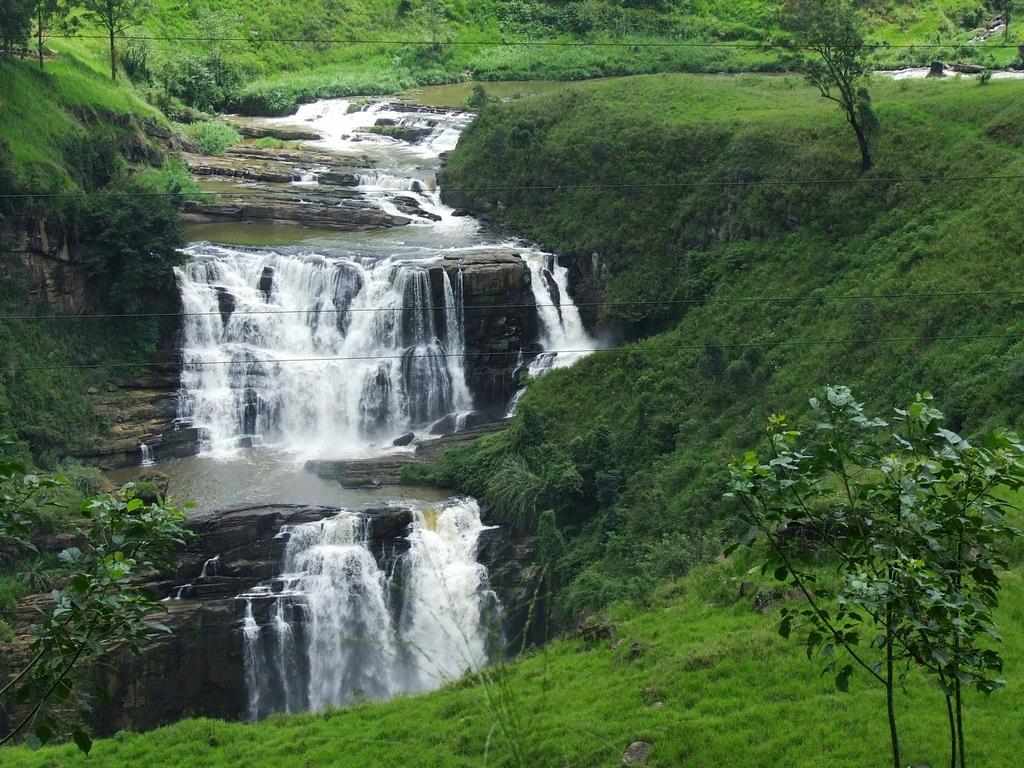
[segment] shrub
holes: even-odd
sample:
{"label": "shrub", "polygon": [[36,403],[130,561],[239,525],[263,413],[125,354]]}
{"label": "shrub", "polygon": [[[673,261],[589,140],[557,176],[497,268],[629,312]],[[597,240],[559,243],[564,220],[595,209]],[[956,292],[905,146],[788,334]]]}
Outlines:
{"label": "shrub", "polygon": [[268,149],[276,149],[286,147],[286,142],[280,139],[273,137],[264,137],[256,140],[252,143],[253,148]]}
{"label": "shrub", "polygon": [[242,138],[240,133],[233,127],[222,121],[214,120],[190,124],[185,129],[186,135],[197,144],[202,153],[208,155],[220,155],[228,148],[239,143]]}

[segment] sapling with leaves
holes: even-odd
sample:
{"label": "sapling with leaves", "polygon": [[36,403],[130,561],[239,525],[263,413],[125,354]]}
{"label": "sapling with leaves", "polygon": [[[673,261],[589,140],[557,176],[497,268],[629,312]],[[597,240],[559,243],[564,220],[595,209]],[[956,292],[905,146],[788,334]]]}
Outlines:
{"label": "sapling with leaves", "polygon": [[[113,650],[126,648],[137,653],[145,642],[169,630],[156,619],[164,608],[137,584],[139,579],[167,567],[188,536],[182,511],[159,500],[148,504],[136,496],[133,486],[129,484],[116,493],[90,499],[82,505],[80,537],[85,546],[66,549],[58,557],[67,573],[61,588],[53,590],[24,662],[14,669],[0,691],[0,705],[8,712],[9,725],[0,734],[0,746],[24,734],[41,744],[70,731],[75,743],[87,753],[92,739],[68,711],[88,705],[85,667],[106,661]],[[9,438],[0,440],[0,538],[13,547],[31,550],[32,510],[46,505],[45,491],[67,483],[61,478],[35,476],[4,452],[14,444]],[[99,688],[91,692],[103,697],[106,692]]]}
{"label": "sapling with leaves", "polygon": [[[952,767],[965,765],[962,690],[967,684],[989,693],[1000,686],[1001,658],[985,641],[998,639],[992,613],[999,593],[1000,545],[1017,531],[1005,522],[1009,505],[1004,492],[1024,484],[1024,448],[1015,434],[998,430],[976,447],[942,426],[942,416],[927,394],[919,395],[911,405],[895,412],[895,424],[868,415],[846,387],[826,387],[810,403],[815,426],[806,434],[792,428],[783,416],[773,416],[768,423],[769,456],[750,452],[731,466],[731,495],[741,501],[749,529],[742,543],[767,540],[769,557],[763,568],[798,589],[807,600],[801,607],[782,609],[779,632],[786,636],[800,626],[809,657],[818,654],[826,659],[825,671],[835,674],[837,687],[846,691],[850,675],[858,668],[884,687],[893,765],[901,766],[901,751],[895,712],[895,695],[910,668],[935,676],[946,698]],[[802,548],[779,531],[797,528],[805,533]],[[819,560],[808,556],[807,539]],[[834,589],[824,588],[824,581],[837,583]]]}

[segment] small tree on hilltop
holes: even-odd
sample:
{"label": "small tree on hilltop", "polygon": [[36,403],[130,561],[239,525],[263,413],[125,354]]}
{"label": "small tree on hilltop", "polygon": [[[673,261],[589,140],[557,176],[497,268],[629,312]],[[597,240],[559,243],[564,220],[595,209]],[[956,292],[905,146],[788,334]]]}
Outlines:
{"label": "small tree on hilltop", "polygon": [[[899,667],[916,668],[936,679],[944,696],[949,726],[951,768],[966,768],[962,692],[967,685],[989,694],[1001,686],[1002,659],[989,644],[998,639],[993,616],[1000,588],[999,569],[1007,566],[999,548],[1018,531],[1006,524],[1007,492],[1024,487],[1024,446],[1015,434],[1000,429],[976,447],[941,425],[943,418],[926,393],[895,414],[895,430],[886,420],[868,416],[846,387],[827,387],[810,401],[815,426],[807,435],[790,427],[784,416],[769,420],[769,453],[763,457],[751,451],[731,466],[730,496],[740,499],[750,528],[742,543],[766,540],[770,554],[763,570],[791,583],[807,601],[800,607],[782,609],[779,631],[785,637],[801,625],[809,658],[818,652],[840,690],[847,690],[849,677],[858,667],[884,688],[894,768],[903,766],[893,699],[907,672],[897,675]],[[833,570],[839,587],[828,590],[819,575]],[[808,544],[822,558],[817,564],[808,557]]]}
{"label": "small tree on hilltop", "polygon": [[[871,97],[865,83],[870,70],[867,59],[869,50],[859,30],[855,11],[846,0],[785,0],[782,25],[791,35],[791,43],[796,52],[795,63],[809,83],[818,89],[822,97],[835,102],[841,107],[856,137],[861,155],[861,170],[867,172],[873,165],[869,137],[877,129],[878,121],[871,105]],[[816,55],[808,57],[807,51]]]}
{"label": "small tree on hilltop", "polygon": [[0,0],[0,56],[12,57],[15,51],[23,48],[31,30],[31,18],[33,9],[32,0]]}
{"label": "small tree on hilltop", "polygon": [[54,24],[59,23],[63,20],[68,11],[68,5],[62,0],[35,0],[33,16],[36,28],[35,33],[38,60],[40,71],[44,66],[44,46]]}
{"label": "small tree on hilltop", "polygon": [[109,42],[111,79],[116,79],[117,69],[117,53],[115,37],[129,27],[139,23],[145,13],[150,7],[149,0],[77,0],[77,5],[83,9],[86,18],[102,26],[108,34]]}

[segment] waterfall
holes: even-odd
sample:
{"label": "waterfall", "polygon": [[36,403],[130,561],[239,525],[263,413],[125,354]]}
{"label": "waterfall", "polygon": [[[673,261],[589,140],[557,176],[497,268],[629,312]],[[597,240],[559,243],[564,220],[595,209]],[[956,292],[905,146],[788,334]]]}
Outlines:
{"label": "waterfall", "polygon": [[[531,376],[540,376],[553,369],[569,366],[588,354],[595,344],[593,338],[587,333],[578,308],[570,297],[568,282],[568,269],[559,264],[555,255],[532,250],[522,254],[531,271],[531,286],[538,309],[541,331],[541,343],[544,350],[529,363],[527,369]],[[519,400],[525,390],[520,389],[509,404],[508,415],[512,415]]]}
{"label": "waterfall", "polygon": [[144,443],[140,443],[140,467],[146,468],[148,467],[152,467],[155,463],[152,447]]}
{"label": "waterfall", "polygon": [[343,706],[362,699],[383,699],[399,693],[431,690],[487,662],[489,618],[497,601],[486,588],[487,570],[476,561],[477,542],[483,529],[478,505],[470,499],[455,499],[434,510],[415,509],[406,551],[387,572],[371,551],[367,518],[344,510],[331,519],[284,528],[281,534],[288,537],[283,572],[275,582],[262,584],[238,597],[243,606],[242,629],[250,719],[257,719],[278,711],[294,712]]}
{"label": "waterfall", "polygon": [[206,429],[213,453],[234,451],[241,436],[254,436],[278,445],[311,451],[358,452],[373,440],[416,429],[472,405],[463,367],[464,344],[454,290],[447,272],[431,263],[384,258],[329,257],[314,253],[283,253],[198,244],[188,249],[193,261],[176,270],[184,311],[183,368],[178,416]]}

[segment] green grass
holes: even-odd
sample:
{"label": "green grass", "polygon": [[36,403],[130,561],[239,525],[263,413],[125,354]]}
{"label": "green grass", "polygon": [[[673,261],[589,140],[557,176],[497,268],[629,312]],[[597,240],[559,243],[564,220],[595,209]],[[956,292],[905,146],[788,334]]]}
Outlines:
{"label": "green grass", "polygon": [[[772,618],[751,611],[751,598],[738,598],[739,582],[750,579],[745,558],[705,568],[656,592],[647,606],[621,605],[609,613],[616,636],[600,640],[562,639],[517,662],[491,672],[488,686],[466,680],[431,694],[314,715],[278,716],[256,725],[192,719],[142,735],[123,734],[97,742],[88,758],[69,746],[32,751],[21,747],[4,752],[4,765],[13,768],[61,768],[147,765],[153,768],[216,768],[220,766],[338,765],[451,767],[528,765],[535,768],[617,766],[630,742],[643,739],[653,744],[649,766],[660,768],[681,766],[879,768],[888,764],[883,692],[856,675],[849,694],[835,692],[829,678],[818,675],[824,661],[809,662],[799,645],[779,638]],[[1015,715],[1024,707],[1024,636],[1016,630],[1024,618],[1024,587],[1018,573],[1008,574],[999,620],[1007,632],[1003,648],[1010,685],[990,697],[970,694],[967,699],[968,757],[972,765],[1005,768],[1018,764],[1021,730]],[[897,701],[906,764],[944,766],[946,757],[944,706],[937,688],[913,675]],[[513,759],[512,742],[523,756],[522,764]]]}
{"label": "green grass", "polygon": [[[23,187],[37,192],[70,190],[89,180],[88,159],[103,140],[120,141],[136,132],[138,121],[145,117],[161,118],[159,112],[140,98],[132,88],[111,83],[87,56],[83,57],[68,53],[48,62],[42,73],[32,61],[0,61],[0,136],[7,145],[13,160],[16,182]],[[126,115],[137,125],[123,125]],[[85,50],[80,43],[68,48]]]}
{"label": "green grass", "polygon": [[[427,475],[502,506],[488,486],[505,455],[521,455],[548,489],[537,509],[553,508],[569,547],[562,560],[564,614],[649,588],[648,579],[676,574],[694,561],[675,557],[700,530],[719,537],[732,512],[720,499],[728,459],[760,443],[765,418],[774,410],[800,415],[811,392],[823,383],[846,383],[875,412],[885,414],[924,387],[935,393],[953,428],[970,435],[1001,425],[1023,426],[1024,332],[1019,296],[867,298],[871,296],[1019,290],[1024,279],[1024,211],[1014,203],[1020,180],[983,177],[1024,174],[1024,102],[1015,83],[941,82],[876,82],[875,103],[882,125],[875,147],[877,168],[857,183],[719,186],[720,182],[859,178],[856,144],[840,113],[795,77],[664,75],[598,82],[486,108],[449,159],[446,183],[455,188],[502,188],[470,195],[474,204],[514,231],[538,241],[580,270],[579,297],[587,301],[684,303],[607,306],[594,318],[603,342],[642,339],[619,352],[601,353],[535,381],[521,402],[535,423],[526,447],[499,435],[448,455]],[[588,479],[584,450],[604,424],[612,463]],[[961,183],[885,182],[888,177],[981,176]],[[581,466],[583,488],[573,485],[571,471],[551,467]]]}
{"label": "green grass", "polygon": [[[310,0],[299,5],[281,0],[202,0],[188,4],[160,0],[141,25],[147,34],[157,36],[229,38],[213,47],[202,40],[136,41],[125,45],[126,59],[160,102],[169,90],[203,108],[221,100],[226,108],[254,113],[286,114],[299,102],[328,97],[390,93],[410,87],[467,80],[584,79],[605,76],[666,72],[740,72],[778,70],[784,66],[778,49],[722,46],[729,43],[754,44],[777,37],[780,0],[703,0],[698,3],[628,4],[606,0],[551,2],[480,0],[446,0],[432,20],[429,3],[419,0],[358,0],[339,12],[334,0]],[[871,41],[905,45],[916,43],[939,47],[881,50],[876,57],[878,66],[924,65],[933,57],[948,60],[966,59],[992,66],[1005,66],[1016,58],[1016,49],[995,47],[1003,38],[981,45],[967,45],[978,26],[990,19],[983,0],[884,0],[867,4],[863,16]],[[597,47],[565,46],[472,45],[492,41],[624,42],[630,45]],[[710,42],[719,47],[651,47],[649,43]],[[89,41],[98,62],[102,61],[102,41]],[[271,39],[383,42],[275,42]],[[434,41],[459,45],[435,47],[414,43]],[[1009,42],[1024,40],[1014,28]]]}

